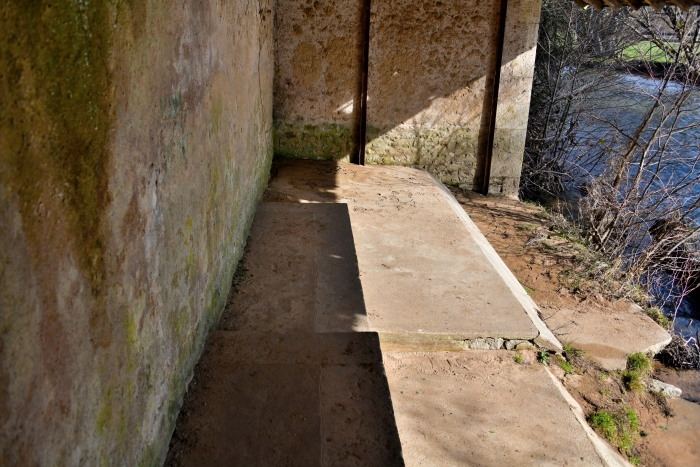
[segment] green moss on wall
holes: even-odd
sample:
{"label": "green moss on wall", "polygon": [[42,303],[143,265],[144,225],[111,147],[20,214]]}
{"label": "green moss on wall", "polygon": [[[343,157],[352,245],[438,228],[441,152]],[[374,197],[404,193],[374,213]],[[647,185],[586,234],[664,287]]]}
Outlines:
{"label": "green moss on wall", "polygon": [[278,121],[274,125],[274,152],[276,157],[283,157],[325,160],[338,160],[350,156],[354,145],[354,133],[351,127],[339,124],[307,125],[290,123]]}
{"label": "green moss on wall", "polygon": [[102,243],[99,235],[102,211],[109,201],[107,187],[108,141],[111,123],[110,69],[111,34],[108,23],[110,3],[63,0],[9,0],[0,6],[0,99],[0,116],[2,180],[19,199],[25,233],[35,251],[60,240],[43,222],[41,206],[49,205],[49,196],[60,197],[63,214],[69,225],[70,234],[75,240],[79,262],[94,294],[99,293],[104,276]]}

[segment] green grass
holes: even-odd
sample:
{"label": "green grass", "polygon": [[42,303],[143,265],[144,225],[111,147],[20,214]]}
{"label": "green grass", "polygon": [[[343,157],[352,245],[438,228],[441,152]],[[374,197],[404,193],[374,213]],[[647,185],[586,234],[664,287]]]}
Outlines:
{"label": "green grass", "polygon": [[599,391],[601,395],[602,395],[606,397],[611,397],[611,392],[609,389],[605,388],[601,388]]}
{"label": "green grass", "polygon": [[571,363],[567,361],[563,358],[559,358],[558,362],[560,366],[564,371],[567,375],[573,374],[575,373],[575,369],[572,363]]}
{"label": "green grass", "polygon": [[562,342],[563,349],[568,359],[574,359],[579,358],[584,356],[584,352],[580,349],[573,347],[573,342]]}
{"label": "green grass", "polygon": [[628,356],[627,363],[627,368],[621,372],[622,379],[627,389],[637,392],[640,392],[644,390],[644,386],[643,381],[644,377],[650,373],[652,368],[652,362],[647,356],[642,353],[635,353]]}
{"label": "green grass", "polygon": [[539,362],[546,366],[548,366],[550,358],[549,354],[544,350],[540,350],[540,351],[537,358]]}
{"label": "green grass", "polygon": [[[630,61],[648,61],[658,63],[670,63],[674,60],[672,55],[668,55],[657,45],[649,41],[643,41],[636,44],[626,47],[623,52],[623,59]],[[675,52],[678,47],[678,43],[668,43],[668,46]],[[700,46],[698,49],[698,53],[700,53]]]}
{"label": "green grass", "polygon": [[513,358],[516,363],[521,364],[523,363],[523,356],[519,353],[515,353]]}
{"label": "green grass", "polygon": [[627,369],[644,375],[649,373],[652,368],[652,363],[650,359],[644,354],[640,352],[628,355],[627,364]]}
{"label": "green grass", "polygon": [[523,203],[537,208],[540,209],[545,212],[547,211],[546,207],[543,206],[539,203],[535,201],[527,200],[522,200]]}
{"label": "green grass", "polygon": [[604,410],[600,410],[591,415],[589,422],[593,427],[597,429],[614,445],[629,456],[631,456],[634,444],[638,435],[639,427],[639,421],[638,416],[633,409],[628,408],[615,414]]}
{"label": "green grass", "polygon": [[646,314],[661,326],[668,329],[669,324],[669,320],[667,316],[657,307],[650,307],[645,310]]}

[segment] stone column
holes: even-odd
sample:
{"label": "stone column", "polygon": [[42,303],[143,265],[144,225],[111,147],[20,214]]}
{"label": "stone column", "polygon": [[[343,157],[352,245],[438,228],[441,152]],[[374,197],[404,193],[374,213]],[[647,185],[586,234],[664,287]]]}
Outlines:
{"label": "stone column", "polygon": [[497,114],[490,182],[489,193],[517,197],[524,153],[535,58],[541,4],[541,0],[509,0],[508,5],[497,110]]}

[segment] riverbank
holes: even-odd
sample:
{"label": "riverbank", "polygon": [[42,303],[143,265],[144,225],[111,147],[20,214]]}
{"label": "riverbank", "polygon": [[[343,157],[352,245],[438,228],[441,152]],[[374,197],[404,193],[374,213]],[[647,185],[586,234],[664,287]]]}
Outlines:
{"label": "riverbank", "polygon": [[[570,322],[579,323],[585,318],[591,321],[617,315],[620,327],[631,303],[620,299],[620,292],[614,290],[614,281],[607,285],[604,280],[591,280],[587,278],[590,258],[585,258],[585,247],[551,231],[551,216],[541,208],[514,200],[483,196],[452,189],[453,193],[488,240],[542,310],[546,322],[558,336],[566,335],[566,320],[561,320],[558,329],[553,328],[554,319],[548,319],[548,314],[553,314],[555,318],[569,310]],[[645,391],[636,392],[626,388],[620,371],[605,368],[606,349],[590,347],[586,358],[578,354],[572,355],[577,342],[570,342],[567,363],[552,362],[551,366],[560,380],[582,407],[589,420],[597,412],[624,413],[628,409],[634,410],[639,422],[629,453],[630,459],[647,466],[694,465],[700,461],[700,454],[697,450],[700,445],[700,405],[685,400],[668,402],[664,398]],[[700,384],[700,372],[678,372],[665,368],[658,362],[654,362],[654,376],[682,387],[685,397],[695,398]],[[627,333],[610,333],[611,327],[596,330],[599,335],[610,334],[614,341],[623,341]],[[669,450],[669,440],[673,440],[673,446],[690,446],[684,450],[679,449]],[[627,316],[640,320],[638,313],[630,312]],[[590,358],[593,353],[599,358]]]}

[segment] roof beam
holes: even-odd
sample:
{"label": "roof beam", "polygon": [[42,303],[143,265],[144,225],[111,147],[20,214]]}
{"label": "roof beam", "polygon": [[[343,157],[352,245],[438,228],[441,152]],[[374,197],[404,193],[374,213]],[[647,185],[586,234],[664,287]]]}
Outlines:
{"label": "roof beam", "polygon": [[684,11],[687,12],[694,4],[692,0],[669,0],[671,4],[672,3],[680,8]]}
{"label": "roof beam", "polygon": [[598,11],[602,11],[602,10],[605,6],[605,4],[601,1],[603,0],[586,0],[586,2]]}
{"label": "roof beam", "polygon": [[605,0],[605,4],[606,3],[615,11],[625,6],[617,0]]}

